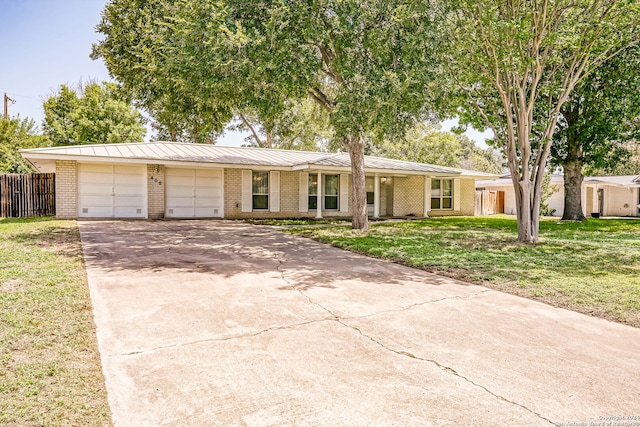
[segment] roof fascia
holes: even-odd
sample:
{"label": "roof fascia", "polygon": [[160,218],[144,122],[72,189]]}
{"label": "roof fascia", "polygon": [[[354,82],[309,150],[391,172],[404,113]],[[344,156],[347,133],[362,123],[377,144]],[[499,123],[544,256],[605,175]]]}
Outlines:
{"label": "roof fascia", "polygon": [[237,164],[206,162],[201,162],[138,158],[119,158],[103,156],[86,156],[78,155],[58,154],[54,155],[42,153],[25,152],[23,155],[27,160],[34,159],[57,160],[68,160],[81,162],[100,163],[116,163],[155,164],[169,166],[209,168],[225,168],[263,170],[276,170],[289,171],[293,169],[289,166],[267,165]]}

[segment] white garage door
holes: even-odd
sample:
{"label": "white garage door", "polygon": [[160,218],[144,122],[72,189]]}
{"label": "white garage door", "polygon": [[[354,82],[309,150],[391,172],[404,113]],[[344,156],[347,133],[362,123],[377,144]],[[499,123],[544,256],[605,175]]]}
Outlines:
{"label": "white garage door", "polygon": [[79,163],[78,168],[78,216],[96,218],[146,218],[146,170],[144,165],[123,165],[91,164]]}
{"label": "white garage door", "polygon": [[223,217],[223,169],[195,169],[167,168],[165,173],[166,189],[166,217],[181,218],[206,218]]}

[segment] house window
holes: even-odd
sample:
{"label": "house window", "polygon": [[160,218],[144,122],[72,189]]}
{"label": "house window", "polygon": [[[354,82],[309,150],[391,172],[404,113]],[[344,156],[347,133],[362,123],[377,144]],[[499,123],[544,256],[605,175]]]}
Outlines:
{"label": "house window", "polygon": [[324,175],[324,209],[331,210],[338,210],[339,190],[339,175]]}
{"label": "house window", "polygon": [[366,177],[365,183],[366,189],[366,195],[367,205],[374,205],[374,201],[375,199],[374,194],[374,190],[375,184],[374,177]]}
{"label": "house window", "polygon": [[318,178],[317,174],[309,174],[308,183],[308,208],[313,210],[317,209],[318,193]]}
{"label": "house window", "polygon": [[449,179],[431,179],[431,209],[452,209],[453,205],[453,180]]}
{"label": "house window", "polygon": [[268,210],[269,206],[269,172],[261,172],[253,171],[252,176],[252,205],[254,210]]}
{"label": "house window", "polygon": [[[324,202],[323,209],[332,210],[337,210],[338,208],[340,175],[323,175],[324,195]],[[310,210],[314,210],[318,209],[319,195],[319,190],[318,174],[309,174],[308,183],[308,207]]]}

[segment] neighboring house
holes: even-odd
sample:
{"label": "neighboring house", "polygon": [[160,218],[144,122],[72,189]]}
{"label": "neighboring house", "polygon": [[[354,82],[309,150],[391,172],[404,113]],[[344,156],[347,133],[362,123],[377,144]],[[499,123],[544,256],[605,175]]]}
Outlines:
{"label": "neighboring house", "polygon": [[[585,177],[582,186],[582,203],[584,216],[618,216],[635,217],[640,216],[640,176],[633,175],[631,176],[590,177]],[[476,215],[488,215],[497,213],[516,214],[515,194],[510,176],[504,176],[496,180],[484,180],[476,181]],[[551,185],[554,190],[553,194],[546,200],[546,204],[554,211],[553,216],[562,216],[564,208],[564,183],[562,175],[551,175]]]}
{"label": "neighboring house", "polygon": [[[90,145],[22,150],[21,154],[41,172],[56,172],[56,211],[59,218],[313,218],[351,216],[351,180],[349,155],[345,153],[325,153],[164,142]],[[485,173],[375,157],[365,156],[366,189],[369,215],[375,217],[474,215],[475,179],[496,178]]]}

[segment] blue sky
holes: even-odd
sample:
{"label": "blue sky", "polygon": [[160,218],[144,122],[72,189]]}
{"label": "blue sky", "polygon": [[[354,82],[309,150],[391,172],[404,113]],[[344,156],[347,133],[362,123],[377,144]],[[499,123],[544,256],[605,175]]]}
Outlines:
{"label": "blue sky", "polygon": [[[100,14],[107,0],[0,0],[0,98],[4,92],[17,102],[9,105],[9,115],[33,118],[39,126],[43,117],[42,104],[45,98],[57,90],[60,84],[75,84],[82,80],[92,79],[100,81],[110,79],[108,72],[101,60],[94,61],[90,59],[91,47],[101,36],[95,32],[95,27],[100,20]],[[227,132],[217,143],[221,145],[239,145],[243,143],[243,136],[235,132]],[[481,145],[488,136],[471,129],[467,134]],[[448,129],[451,125],[449,121],[444,127]]]}
{"label": "blue sky", "polygon": [[102,0],[0,0],[0,65],[0,92],[5,92],[17,102],[9,107],[10,116],[32,117],[39,125],[43,116],[42,105],[43,99],[57,89],[60,84],[75,84],[83,79],[109,80],[108,72],[101,61],[92,61],[89,57],[92,43],[99,37],[93,30],[100,18],[100,13],[106,2]]}

